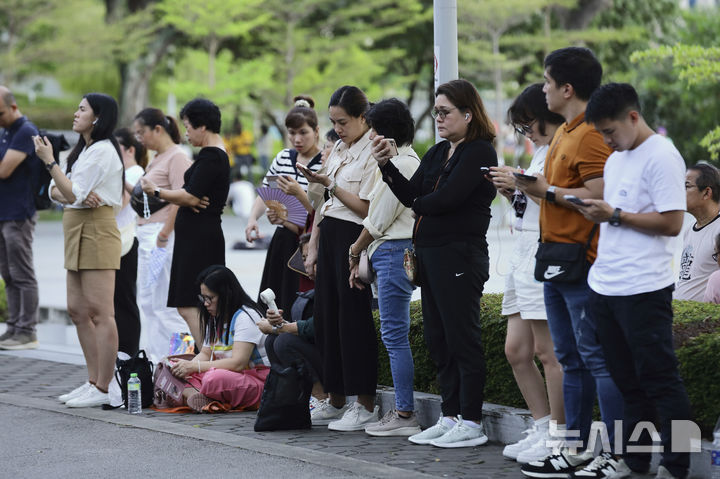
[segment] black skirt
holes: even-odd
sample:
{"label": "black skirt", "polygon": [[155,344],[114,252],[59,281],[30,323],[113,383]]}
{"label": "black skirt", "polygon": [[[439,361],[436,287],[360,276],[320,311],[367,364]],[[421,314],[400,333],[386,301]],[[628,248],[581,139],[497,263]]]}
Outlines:
{"label": "black skirt", "polygon": [[[261,292],[268,288],[272,289],[275,294],[277,307],[285,311],[287,318],[295,300],[299,285],[299,274],[287,267],[287,263],[298,247],[298,236],[287,228],[277,227],[268,249],[259,291]],[[259,297],[257,302],[261,303]]]}

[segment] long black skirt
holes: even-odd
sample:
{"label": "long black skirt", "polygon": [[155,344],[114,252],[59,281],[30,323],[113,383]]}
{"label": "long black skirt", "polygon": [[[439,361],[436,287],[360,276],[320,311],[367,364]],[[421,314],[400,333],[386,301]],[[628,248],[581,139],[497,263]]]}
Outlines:
{"label": "long black skirt", "polygon": [[295,301],[299,285],[299,274],[288,268],[287,263],[298,247],[298,238],[296,234],[286,228],[278,227],[274,234],[268,249],[259,291],[261,292],[268,288],[272,289],[276,297],[275,301],[278,308],[283,309],[288,316],[292,305]]}

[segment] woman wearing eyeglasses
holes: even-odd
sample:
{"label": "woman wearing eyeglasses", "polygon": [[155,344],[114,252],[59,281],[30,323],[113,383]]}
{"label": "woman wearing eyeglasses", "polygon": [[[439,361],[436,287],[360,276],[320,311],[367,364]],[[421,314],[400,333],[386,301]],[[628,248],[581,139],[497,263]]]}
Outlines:
{"label": "woman wearing eyeglasses", "polygon": [[482,427],[482,410],[485,376],[480,320],[480,305],[484,284],[488,278],[489,262],[486,235],[491,216],[490,207],[496,190],[480,168],[497,166],[497,155],[492,143],[495,131],[475,87],[465,80],[454,80],[439,86],[435,94],[435,103],[432,114],[436,121],[439,134],[443,139],[426,153],[414,175],[408,181],[390,160],[392,152],[389,142],[380,135],[373,140],[373,154],[382,172],[383,179],[401,202],[415,212],[414,243],[421,283],[422,306],[425,338],[430,354],[438,369],[438,377],[442,398],[442,414],[436,425],[409,438],[412,443],[454,448],[481,445],[488,441]]}
{"label": "woman wearing eyeglasses", "polygon": [[[552,451],[547,446],[549,439],[549,421],[553,420],[560,424],[565,424],[564,405],[562,389],[563,372],[554,352],[554,347],[548,326],[544,300],[543,285],[534,278],[535,258],[539,234],[539,198],[526,195],[515,188],[514,172],[520,171],[508,166],[491,168],[492,179],[499,192],[511,202],[516,216],[515,230],[517,236],[510,261],[511,271],[507,274],[502,306],[502,314],[508,317],[505,353],[511,366],[519,388],[534,419],[534,424],[525,438],[504,448],[503,455],[524,464],[545,458]],[[549,144],[556,130],[564,121],[563,117],[549,111],[542,89],[543,85],[538,83],[528,87],[515,99],[508,112],[508,119],[522,138],[527,137],[536,145],[537,149],[525,174],[542,173]],[[542,376],[535,363],[535,356],[541,361],[547,382],[547,389]]]}
{"label": "woman wearing eyeglasses", "polygon": [[203,270],[197,278],[200,293],[197,297],[200,316],[200,325],[205,333],[202,349],[192,360],[176,360],[171,367],[171,374],[189,383],[183,393],[183,402],[197,413],[214,401],[224,403],[233,408],[247,408],[258,404],[262,391],[262,385],[270,369],[262,367],[270,365],[265,349],[266,335],[259,330],[256,324],[262,320],[261,310],[256,302],[252,300],[239,283],[233,272],[222,265],[214,265]]}

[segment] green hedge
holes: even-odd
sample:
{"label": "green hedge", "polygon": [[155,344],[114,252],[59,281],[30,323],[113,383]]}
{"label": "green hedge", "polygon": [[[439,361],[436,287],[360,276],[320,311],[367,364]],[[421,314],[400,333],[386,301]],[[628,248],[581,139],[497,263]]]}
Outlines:
{"label": "green hedge", "polygon": [[[676,300],[673,305],[675,313],[674,333],[677,353],[680,363],[680,369],[693,409],[694,419],[706,435],[711,432],[720,413],[720,305]],[[487,375],[485,391],[485,401],[502,405],[527,408],[516,384],[512,371],[504,355],[504,345],[506,330],[506,318],[501,315],[502,294],[485,294],[482,301],[481,320],[483,327],[483,344],[487,367]],[[415,364],[415,390],[435,394],[439,393],[436,377],[436,369],[428,354],[423,337],[422,316],[420,301],[413,301],[411,305],[410,343]],[[382,385],[393,385],[389,364],[389,358],[380,338],[378,314],[376,310],[375,315],[380,353],[379,360],[378,383]]]}
{"label": "green hedge", "polygon": [[5,322],[7,318],[7,303],[5,290],[4,283],[2,279],[0,279],[0,322]]}

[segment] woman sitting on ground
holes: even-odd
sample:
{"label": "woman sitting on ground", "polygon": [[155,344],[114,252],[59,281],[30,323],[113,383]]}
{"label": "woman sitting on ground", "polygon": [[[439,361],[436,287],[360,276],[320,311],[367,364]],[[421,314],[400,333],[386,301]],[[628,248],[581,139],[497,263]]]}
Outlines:
{"label": "woman sitting on ground", "polygon": [[183,394],[184,403],[196,412],[202,412],[203,408],[214,401],[226,403],[232,408],[247,408],[258,404],[262,393],[262,385],[269,371],[270,364],[265,351],[265,336],[256,325],[262,318],[261,310],[242,288],[233,272],[222,265],[213,265],[201,272],[198,279],[200,294],[198,294],[201,326],[204,333],[204,343],[200,352],[191,360],[177,360],[172,366],[172,374],[187,381],[188,385]]}

